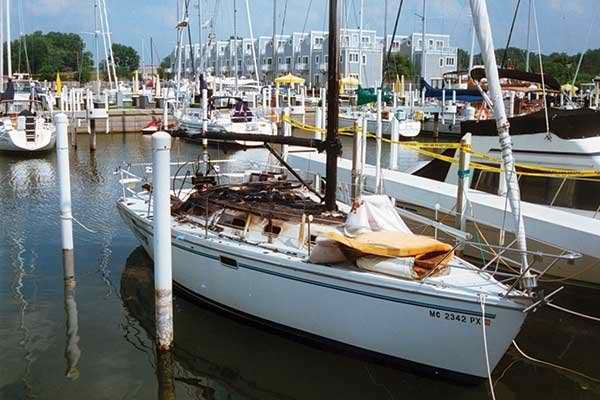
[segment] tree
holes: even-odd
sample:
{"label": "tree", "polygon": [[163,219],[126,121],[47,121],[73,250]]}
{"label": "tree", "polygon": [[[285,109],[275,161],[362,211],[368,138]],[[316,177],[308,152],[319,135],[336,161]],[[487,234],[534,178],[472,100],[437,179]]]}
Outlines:
{"label": "tree", "polygon": [[[79,35],[71,33],[49,32],[45,34],[40,31],[25,35],[11,42],[13,72],[28,72],[40,80],[53,80],[58,71],[70,78],[84,82],[90,78],[91,67],[93,64],[91,52],[85,51],[85,44]],[[5,44],[4,48],[5,60],[5,71],[7,71],[7,49]]]}
{"label": "tree", "polygon": [[[122,79],[129,79],[135,70],[139,69],[140,58],[136,50],[131,47],[122,44],[114,43],[112,47],[117,76]],[[102,71],[106,74],[106,64],[103,60],[101,64]]]}
{"label": "tree", "polygon": [[469,52],[463,49],[459,48],[457,53],[457,67],[459,71],[465,71],[467,70],[469,66],[470,54]]}
{"label": "tree", "polygon": [[388,82],[392,82],[396,80],[396,76],[397,77],[404,75],[406,80],[412,80],[414,75],[414,67],[409,58],[397,52],[390,54],[389,65],[388,64],[387,55],[385,55],[386,59],[384,61],[384,80]]}

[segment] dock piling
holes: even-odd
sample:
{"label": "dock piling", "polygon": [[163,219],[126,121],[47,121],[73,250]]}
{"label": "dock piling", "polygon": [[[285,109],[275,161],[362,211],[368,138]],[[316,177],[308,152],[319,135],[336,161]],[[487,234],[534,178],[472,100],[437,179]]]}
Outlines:
{"label": "dock piling", "polygon": [[173,337],[172,279],[171,227],[170,180],[170,160],[171,136],[163,130],[152,134],[152,143],[153,159],[152,163],[153,179],[153,242],[155,289],[155,310],[157,344],[159,351],[167,351],[171,348]]}
{"label": "dock piling", "polygon": [[398,159],[398,152],[399,130],[399,122],[393,113],[393,112],[397,107],[397,95],[398,94],[394,93],[393,98],[393,102],[392,114],[390,117],[391,123],[390,121],[391,141],[390,148],[389,165],[389,169],[393,170],[397,169]]}
{"label": "dock piling", "polygon": [[59,183],[60,201],[60,211],[63,253],[70,253],[74,250],[73,239],[71,199],[69,156],[68,121],[67,117],[64,113],[60,113],[55,116],[55,123],[57,138],[56,149],[57,147],[57,170]]}
{"label": "dock piling", "polygon": [[90,152],[95,152],[96,150],[96,120],[97,119],[93,118],[89,120],[90,132],[90,141],[89,139]]}
{"label": "dock piling", "polygon": [[470,159],[471,157],[469,152],[465,151],[465,147],[469,147],[471,144],[471,133],[466,133],[460,141],[461,146],[459,149],[459,158],[458,181],[457,191],[456,220],[456,227],[466,233],[466,214],[468,198],[468,193],[470,185],[470,177],[471,173],[470,166]]}
{"label": "dock piling", "polygon": [[376,162],[375,185],[375,193],[381,193],[382,187],[382,175],[381,177],[382,169],[381,163],[382,149],[382,93],[381,89],[378,89],[377,94],[377,115],[376,122],[377,120],[376,139]]}
{"label": "dock piling", "polygon": [[[203,121],[202,130],[205,134],[208,130],[208,93],[207,89],[202,89],[202,109]],[[208,161],[208,139],[203,139],[202,142],[203,146],[204,162]]]}

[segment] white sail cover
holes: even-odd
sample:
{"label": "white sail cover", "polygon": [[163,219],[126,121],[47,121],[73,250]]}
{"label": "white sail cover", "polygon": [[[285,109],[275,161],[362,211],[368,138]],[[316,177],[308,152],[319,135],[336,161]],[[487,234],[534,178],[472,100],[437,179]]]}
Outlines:
{"label": "white sail cover", "polygon": [[348,236],[354,236],[367,231],[396,231],[404,233],[411,233],[410,229],[398,214],[395,209],[393,200],[389,197],[385,195],[372,195],[366,196],[362,195],[357,201],[358,206],[354,208],[348,215],[345,226],[345,234]]}

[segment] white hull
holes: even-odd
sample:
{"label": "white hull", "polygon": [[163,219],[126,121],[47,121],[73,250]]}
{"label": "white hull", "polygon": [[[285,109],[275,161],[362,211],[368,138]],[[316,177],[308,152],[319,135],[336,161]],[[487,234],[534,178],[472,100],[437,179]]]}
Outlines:
{"label": "white hull", "polygon": [[55,130],[51,124],[44,124],[45,126],[36,129],[35,134],[29,141],[24,130],[11,129],[7,130],[0,127],[0,151],[29,152],[39,152],[48,151],[54,148],[56,139]]}
{"label": "white hull", "polygon": [[[479,377],[487,377],[481,324],[486,322],[486,327],[490,364],[493,369],[519,331],[526,315],[522,312],[523,306],[493,293],[488,297],[485,322],[481,318],[480,301],[475,288],[467,289],[468,296],[464,295],[465,289],[449,288],[442,285],[424,285],[419,282],[396,279],[376,274],[299,262],[294,258],[283,253],[230,240],[209,232],[207,237],[191,230],[173,228],[173,280],[190,292],[235,311],[282,326],[373,352],[463,374]],[[120,213],[150,255],[152,255],[152,226],[144,217],[147,207],[143,200],[129,198],[118,203]],[[236,266],[226,265],[233,259]],[[223,257],[230,258],[223,263]]]}
{"label": "white hull", "polygon": [[[522,162],[546,165],[563,166],[582,169],[587,168],[600,168],[600,137],[593,137],[581,139],[573,139],[565,140],[553,134],[539,133],[535,134],[511,135],[514,157],[517,162]],[[500,159],[500,145],[497,136],[473,136],[472,146],[475,151],[482,152]]]}
{"label": "white hull", "polygon": [[[417,137],[421,130],[421,123],[418,121],[407,119],[408,120],[398,121],[398,129],[400,137],[411,138]],[[340,114],[339,119],[339,123],[340,127],[351,127],[356,121],[356,117],[349,115]],[[392,125],[391,120],[385,119],[382,122],[382,136],[391,137],[391,127]],[[367,118],[367,128],[369,132],[376,132],[377,128],[377,121],[373,118]]]}
{"label": "white hull", "polygon": [[[224,130],[228,133],[248,134],[277,135],[277,126],[272,122],[267,120],[263,120],[248,122],[233,122],[228,118],[218,118],[215,120],[210,120],[208,123],[208,131],[215,130],[219,131]],[[181,118],[178,120],[181,127],[189,133],[200,133],[202,130],[202,122],[195,119]],[[249,147],[258,147],[263,145],[263,142],[253,141],[244,141],[238,140],[234,142],[240,146]],[[210,142],[220,142],[211,138]]]}

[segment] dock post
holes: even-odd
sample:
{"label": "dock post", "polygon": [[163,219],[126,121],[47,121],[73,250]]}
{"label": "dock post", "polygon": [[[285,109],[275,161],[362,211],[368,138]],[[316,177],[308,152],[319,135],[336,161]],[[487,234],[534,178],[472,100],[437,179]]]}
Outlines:
{"label": "dock post", "polygon": [[[282,122],[283,120],[283,136],[289,137],[292,136],[292,129],[291,125],[289,121],[290,117],[290,108],[289,106],[284,108]],[[282,155],[283,159],[287,161],[288,151],[288,146],[289,145],[285,144],[282,147]]]}
{"label": "dock post", "polygon": [[[323,134],[321,130],[323,128],[322,124],[323,120],[321,102],[319,99],[315,112],[315,122],[314,124],[317,129],[314,133],[314,138],[321,141]],[[321,193],[321,180],[320,175],[315,175],[315,179],[314,186],[316,192]]]}
{"label": "dock post", "polygon": [[376,136],[376,158],[375,189],[375,193],[381,193],[382,187],[382,174],[381,167],[382,145],[382,93],[381,89],[378,89],[377,94],[377,115],[376,119],[377,123]]}
{"label": "dock post", "polygon": [[90,119],[90,141],[89,139],[90,152],[95,152],[96,150],[96,120],[97,119],[94,118]]}
{"label": "dock post", "polygon": [[[391,141],[390,145],[389,168],[393,170],[398,168],[398,153],[399,131],[399,122],[394,113],[390,117],[390,137]],[[395,111],[397,107],[397,95],[398,94],[394,93],[393,100],[393,106],[392,110]]]}
{"label": "dock post", "polygon": [[453,126],[456,125],[457,110],[456,95],[456,91],[454,90],[452,95],[453,113],[453,123],[452,121]]}
{"label": "dock post", "polygon": [[79,372],[77,366],[81,356],[81,350],[79,346],[79,342],[80,338],[78,332],[78,316],[77,305],[75,297],[75,290],[76,284],[74,267],[74,257],[73,252],[63,253],[64,300],[64,304],[66,321],[66,332],[65,355],[67,366],[65,376],[70,379],[77,379]]}
{"label": "dock post", "polygon": [[362,157],[361,163],[363,168],[363,172],[366,168],[366,156],[367,152],[368,134],[368,121],[365,113],[363,111],[361,118],[361,132],[362,130],[361,136],[362,140],[361,159]]}
{"label": "dock post", "polygon": [[57,147],[57,171],[59,183],[60,201],[60,215],[61,221],[62,243],[63,254],[72,253],[74,248],[73,241],[71,198],[69,154],[68,125],[68,118],[64,113],[60,113],[55,116],[55,122],[57,138],[56,149]]}
{"label": "dock post", "polygon": [[361,162],[362,158],[361,154],[362,140],[361,136],[362,131],[359,127],[357,121],[353,121],[353,130],[354,134],[353,138],[352,157],[352,183],[351,189],[352,203],[360,196],[361,190],[362,167]]}
{"label": "dock post", "polygon": [[170,181],[170,160],[171,136],[163,130],[152,134],[152,147],[153,159],[152,163],[153,209],[153,250],[155,286],[155,312],[157,344],[159,351],[166,351],[170,350],[173,338],[172,280],[171,226]]}
{"label": "dock post", "polygon": [[[207,89],[202,89],[202,117],[203,115],[202,130],[205,135],[208,128],[208,93]],[[208,139],[202,139],[203,149],[204,161],[207,162],[208,160]]]}
{"label": "dock post", "polygon": [[163,98],[163,117],[162,130],[168,132],[169,128],[167,127],[169,126],[168,119],[168,102],[166,98]]}
{"label": "dock post", "polygon": [[326,129],[327,123],[326,125],[327,107],[326,89],[324,88],[320,88],[321,106],[322,110],[321,111],[321,115],[322,119],[321,124],[322,129]]}
{"label": "dock post", "polygon": [[457,190],[456,215],[456,228],[466,233],[466,214],[468,198],[468,193],[470,185],[470,178],[471,174],[470,165],[470,160],[471,156],[469,152],[464,149],[471,146],[471,133],[466,133],[461,140],[460,144],[459,153],[458,183]]}
{"label": "dock post", "polygon": [[441,112],[442,124],[446,125],[445,124],[445,119],[446,101],[446,92],[444,88],[442,91],[442,95]]}

